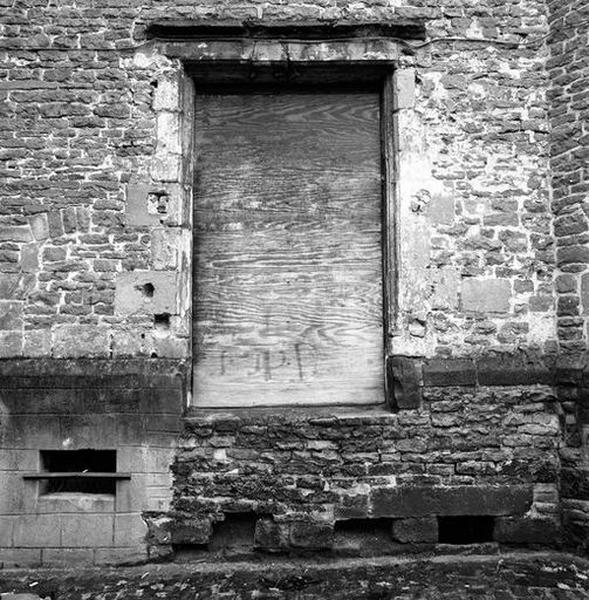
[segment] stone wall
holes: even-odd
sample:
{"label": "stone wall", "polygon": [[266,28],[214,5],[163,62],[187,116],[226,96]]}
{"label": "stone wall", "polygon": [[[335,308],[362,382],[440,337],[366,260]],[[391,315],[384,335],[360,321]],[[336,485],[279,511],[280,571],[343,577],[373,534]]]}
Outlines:
{"label": "stone wall", "polygon": [[3,16],[1,101],[2,151],[0,278],[2,356],[152,356],[185,357],[190,354],[190,184],[182,85],[182,60],[166,57],[163,44],[146,38],[147,25],[167,19],[195,19],[208,22],[255,20],[266,23],[321,22],[423,22],[429,44],[414,40],[415,91],[414,110],[398,119],[402,161],[399,177],[398,275],[398,319],[393,352],[411,355],[463,355],[492,348],[503,351],[526,345],[550,352],[555,349],[555,312],[552,282],[554,258],[548,197],[548,123],[546,49],[540,38],[548,28],[545,2],[534,0],[504,5],[433,0],[429,2],[341,2],[334,5],[230,2],[214,7],[191,1],[163,9],[149,3],[105,3],[101,11],[89,3],[42,7],[33,2],[21,2]]}
{"label": "stone wall", "polygon": [[[400,545],[436,543],[438,519],[454,515],[494,518],[492,539],[503,542],[545,543],[558,537],[558,489],[561,457],[577,462],[580,452],[559,454],[564,423],[577,412],[576,382],[556,404],[553,378],[505,367],[519,351],[554,362],[557,345],[554,241],[549,201],[549,118],[547,57],[548,12],[544,0],[522,0],[518,2],[421,0],[308,3],[227,1],[223,3],[176,2],[171,6],[114,0],[39,5],[35,0],[22,0],[3,13],[0,60],[0,369],[21,378],[1,388],[3,447],[11,457],[31,456],[30,469],[38,469],[39,449],[61,447],[71,437],[80,446],[147,449],[133,476],[148,471],[154,447],[163,457],[175,443],[181,412],[190,395],[187,376],[155,393],[154,407],[139,400],[155,386],[152,369],[165,378],[190,359],[191,213],[190,84],[180,50],[172,57],[168,43],[149,36],[148,25],[173,18],[224,24],[238,22],[352,24],[389,21],[423,26],[426,40],[406,39],[396,64],[405,70],[402,109],[395,113],[398,153],[396,326],[389,344],[392,353],[407,360],[393,373],[412,401],[402,411],[326,409],[317,413],[287,410],[228,415],[192,411],[187,417],[174,464],[174,507],[138,501],[127,511],[148,536],[129,547],[126,558],[168,555],[171,549],[213,543],[236,514],[235,527],[251,528],[255,546],[268,550],[333,548],[343,522],[371,519],[392,528]],[[117,551],[118,511],[109,508],[113,544],[68,545],[59,526],[30,553],[20,524],[38,512],[36,493],[25,494],[22,467],[13,462],[2,472],[3,484],[12,478],[18,491],[3,510],[0,546],[4,563],[125,560]],[[558,277],[560,349],[582,337],[574,298],[583,292],[577,249],[585,242],[562,229]],[[493,376],[472,364],[448,362],[457,357],[489,357],[496,353],[509,357]],[[98,387],[101,402],[94,425],[84,418],[86,396]],[[163,445],[151,441],[152,426],[165,413],[172,420]],[[73,385],[62,369],[70,358],[77,378],[88,368],[99,379]],[[111,416],[124,414],[144,423],[137,436]],[[203,42],[199,55],[218,60],[220,47]],[[125,375],[138,375],[128,380],[135,400],[127,406]],[[170,484],[168,469],[153,471]],[[561,156],[553,144],[553,163],[557,169]],[[19,498],[34,501],[30,508],[19,505]],[[559,113],[551,116],[559,136]],[[442,362],[421,364],[434,356]],[[51,386],[42,383],[53,372]]]}
{"label": "stone wall", "polygon": [[[357,519],[369,531],[368,520],[390,519],[400,545],[389,551],[409,552],[404,543],[438,543],[437,516],[496,516],[494,539],[506,543],[558,543],[558,500],[560,430],[557,402],[548,385],[527,387],[425,387],[423,407],[394,414],[376,410],[329,410],[308,414],[303,411],[238,411],[231,414],[198,411],[187,418],[175,463],[175,493],[171,515],[152,524],[153,542],[162,543],[161,527],[170,534],[166,540],[174,546],[214,544],[218,525],[235,514],[248,514],[255,523],[251,543],[263,550],[340,549],[361,552],[345,535],[338,541],[338,526],[352,526]],[[385,541],[380,552],[387,552]]]}

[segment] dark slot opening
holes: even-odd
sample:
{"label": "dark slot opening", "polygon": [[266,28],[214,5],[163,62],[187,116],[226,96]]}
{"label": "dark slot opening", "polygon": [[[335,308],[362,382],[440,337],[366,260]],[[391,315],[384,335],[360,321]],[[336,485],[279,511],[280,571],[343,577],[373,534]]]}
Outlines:
{"label": "dark slot opening", "polygon": [[42,471],[50,473],[75,473],[83,476],[79,477],[64,476],[48,479],[43,482],[42,494],[72,492],[94,494],[109,494],[114,495],[116,491],[116,479],[107,476],[101,477],[84,478],[83,475],[95,473],[116,473],[116,450],[95,450],[86,449],[82,450],[41,450],[41,459]]}
{"label": "dark slot opening", "polygon": [[349,535],[359,534],[385,536],[390,538],[391,534],[392,519],[381,518],[383,519],[353,519],[336,521],[334,527],[334,533],[339,534],[351,534]]}
{"label": "dark slot opening", "polygon": [[495,517],[486,515],[484,516],[442,516],[438,517],[439,542],[447,544],[466,544],[492,542],[493,536]]}
{"label": "dark slot opening", "polygon": [[334,525],[334,538],[333,549],[336,553],[348,556],[371,556],[390,553],[395,545],[392,535],[392,519],[353,519],[337,521]]}
{"label": "dark slot opening", "polygon": [[214,523],[212,534],[208,546],[210,551],[215,552],[221,551],[228,552],[248,552],[253,551],[254,545],[255,524],[258,517],[253,513],[245,512],[247,513],[225,513],[225,520]]}

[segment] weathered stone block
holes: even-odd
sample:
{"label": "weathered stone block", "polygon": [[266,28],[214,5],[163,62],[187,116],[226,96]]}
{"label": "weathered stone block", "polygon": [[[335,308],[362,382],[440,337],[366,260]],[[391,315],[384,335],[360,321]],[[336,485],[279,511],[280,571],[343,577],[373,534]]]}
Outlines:
{"label": "weathered stone block", "polygon": [[509,280],[505,279],[495,279],[467,278],[462,281],[461,296],[461,301],[462,309],[469,312],[492,313],[505,313],[509,311],[511,295],[511,284]]}
{"label": "weathered stone block", "polygon": [[390,396],[389,401],[390,405],[394,408],[403,409],[414,409],[419,407],[421,403],[421,394],[420,379],[417,367],[414,361],[410,358],[398,356],[391,356],[387,361],[388,392]]}
{"label": "weathered stone block", "polygon": [[13,242],[28,242],[32,240],[32,234],[29,226],[9,226],[3,224],[0,228],[0,242],[6,241]]}
{"label": "weathered stone block", "polygon": [[503,354],[483,356],[477,359],[478,383],[483,386],[504,385],[519,385],[552,384],[554,380],[554,367],[542,357],[524,353],[516,354]]}
{"label": "weathered stone block", "polygon": [[419,517],[433,515],[514,515],[526,513],[532,503],[532,487],[519,485],[509,486],[459,486],[439,487],[415,485],[374,489],[371,494],[371,512],[373,517],[382,518]]}
{"label": "weathered stone block", "polygon": [[0,299],[25,299],[34,288],[36,283],[36,278],[34,274],[26,273],[0,273]]}
{"label": "weathered stone block", "polygon": [[82,325],[57,325],[54,329],[54,355],[56,358],[75,357],[95,357],[108,356],[110,353],[110,331],[108,327],[104,326]]}
{"label": "weathered stone block", "polygon": [[27,357],[35,357],[48,356],[51,351],[51,329],[42,329],[40,330],[27,330],[24,336],[24,342],[23,355]]}
{"label": "weathered stone block", "polygon": [[290,545],[295,548],[315,549],[316,550],[331,548],[333,543],[333,527],[326,523],[320,522],[295,521],[290,524]]}
{"label": "weathered stone block", "polygon": [[432,294],[429,300],[432,308],[437,309],[455,309],[458,305],[458,291],[460,283],[459,275],[455,267],[442,267],[431,271],[429,275],[431,284],[433,289]]}
{"label": "weathered stone block", "polygon": [[429,221],[434,225],[452,225],[455,218],[455,209],[454,196],[447,194],[435,194],[432,197],[426,208],[425,213]]}
{"label": "weathered stone block", "polygon": [[277,523],[269,518],[259,518],[256,522],[254,537],[254,543],[256,547],[269,551],[279,551],[289,549],[289,535],[290,525],[287,523]]}
{"label": "weathered stone block", "polygon": [[49,236],[49,229],[48,218],[46,213],[39,213],[29,218],[30,225],[33,235],[36,240],[46,240]]}
{"label": "weathered stone block", "polygon": [[503,543],[526,544],[537,544],[554,546],[559,544],[561,532],[557,521],[553,519],[538,519],[522,517],[501,517],[496,520],[494,532],[494,539],[499,542]]}
{"label": "weathered stone block", "polygon": [[175,272],[153,271],[134,271],[126,273],[119,273],[117,277],[115,295],[115,313],[125,315],[136,313],[159,314],[164,313],[177,314],[177,276]]}
{"label": "weathered stone block", "polygon": [[21,356],[23,352],[23,330],[13,331],[0,331],[0,358],[5,358]]}
{"label": "weathered stone block", "polygon": [[0,330],[14,330],[19,329],[23,326],[22,315],[22,307],[23,303],[19,301],[0,301]]}
{"label": "weathered stone block", "polygon": [[150,194],[157,193],[165,193],[165,190],[155,185],[141,184],[128,184],[126,197],[125,212],[128,225],[133,226],[155,226],[160,225],[164,215],[149,212],[148,207],[148,199]]}
{"label": "weathered stone block", "polygon": [[22,246],[21,251],[21,258],[20,262],[23,272],[30,273],[36,273],[39,267],[38,252],[39,244],[35,243],[30,243]]}
{"label": "weathered stone block", "polygon": [[178,77],[174,76],[169,78],[163,78],[158,80],[158,84],[154,92],[152,107],[154,111],[180,111],[179,84]]}
{"label": "weathered stone block", "polygon": [[175,270],[178,266],[178,256],[181,245],[182,230],[178,228],[157,228],[152,231],[151,250],[153,264],[153,268],[157,270]]}
{"label": "weathered stone block", "polygon": [[413,108],[415,101],[415,71],[412,69],[396,69],[393,73],[393,104],[394,110],[407,109]]}
{"label": "weathered stone block", "polygon": [[426,361],[423,366],[423,382],[425,386],[438,386],[442,387],[451,386],[472,386],[476,384],[476,373],[474,361],[470,359],[444,359],[440,358]]}
{"label": "weathered stone block", "polygon": [[172,544],[206,544],[210,539],[212,532],[212,526],[210,520],[206,518],[194,519],[190,519],[176,520],[170,524],[169,529],[171,536],[171,540]]}
{"label": "weathered stone block", "polygon": [[403,543],[416,542],[437,542],[438,538],[438,523],[436,517],[427,517],[423,518],[412,518],[395,520],[392,524],[392,534],[394,538]]}

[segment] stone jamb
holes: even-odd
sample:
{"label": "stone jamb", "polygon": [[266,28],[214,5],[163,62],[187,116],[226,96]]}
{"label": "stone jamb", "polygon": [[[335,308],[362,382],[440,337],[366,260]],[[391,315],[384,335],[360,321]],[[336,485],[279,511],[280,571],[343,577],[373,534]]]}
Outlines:
{"label": "stone jamb", "polygon": [[[414,57],[406,54],[399,40],[351,38],[346,40],[258,39],[245,38],[178,41],[159,40],[155,46],[155,53],[173,62],[175,71],[172,77],[167,71],[158,82],[154,104],[158,122],[156,151],[152,159],[151,176],[154,185],[169,193],[172,211],[162,226],[180,228],[182,233],[177,262],[179,276],[177,294],[181,327],[190,341],[192,306],[192,189],[193,113],[195,78],[191,76],[191,65],[222,71],[228,68],[246,73],[249,67],[275,67],[308,66],[344,69],[361,66],[385,69],[390,73],[384,77],[382,98],[383,148],[384,181],[383,185],[384,225],[383,247],[384,261],[384,282],[385,358],[392,356],[394,349],[393,339],[400,334],[398,329],[400,256],[399,239],[401,235],[411,236],[411,232],[404,233],[401,229],[403,206],[409,207],[414,191],[404,177],[413,173],[409,163],[414,157],[413,147],[421,144],[411,141],[411,135],[399,133],[409,123],[411,132],[419,133],[421,128],[416,126]],[[400,404],[394,400],[394,385],[387,382],[387,401],[396,409]],[[191,404],[191,392],[187,403]]]}

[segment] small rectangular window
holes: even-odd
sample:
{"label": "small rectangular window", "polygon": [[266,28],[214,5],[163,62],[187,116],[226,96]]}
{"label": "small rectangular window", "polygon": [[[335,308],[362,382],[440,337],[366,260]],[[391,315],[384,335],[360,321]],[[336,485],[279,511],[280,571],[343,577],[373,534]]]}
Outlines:
{"label": "small rectangular window", "polygon": [[126,473],[117,473],[116,466],[116,450],[102,450],[84,449],[82,450],[44,450],[40,451],[41,472],[25,474],[24,479],[41,480],[40,495],[67,493],[97,494],[116,495],[116,479],[129,479],[130,475]]}

